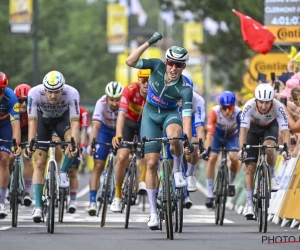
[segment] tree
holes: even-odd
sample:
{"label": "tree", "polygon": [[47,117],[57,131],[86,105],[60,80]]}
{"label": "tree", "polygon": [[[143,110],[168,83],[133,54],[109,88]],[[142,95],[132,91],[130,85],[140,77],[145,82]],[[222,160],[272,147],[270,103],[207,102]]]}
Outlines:
{"label": "tree", "polygon": [[161,4],[167,2],[168,4],[177,3],[181,1],[182,5],[177,7],[173,4],[172,6],[178,14],[182,11],[189,10],[193,12],[197,21],[202,21],[207,17],[209,17],[221,24],[222,20],[227,24],[229,31],[223,31],[220,29],[216,35],[211,35],[208,31],[204,30],[205,41],[203,45],[199,45],[202,53],[213,55],[212,66],[212,80],[219,85],[227,85],[229,90],[240,90],[242,83],[242,77],[246,70],[244,60],[255,53],[243,41],[240,29],[240,22],[238,17],[232,13],[232,9],[235,9],[245,14],[262,23],[263,23],[263,1],[259,0],[254,0],[250,1],[246,0],[221,0],[195,0],[177,1],[161,0]]}

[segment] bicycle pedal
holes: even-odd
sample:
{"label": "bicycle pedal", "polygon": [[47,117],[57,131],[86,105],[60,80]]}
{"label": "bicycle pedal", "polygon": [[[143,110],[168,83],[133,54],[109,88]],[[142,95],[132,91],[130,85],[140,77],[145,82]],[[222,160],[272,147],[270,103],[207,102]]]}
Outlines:
{"label": "bicycle pedal", "polygon": [[39,218],[35,218],[33,219],[34,223],[41,223],[43,221]]}
{"label": "bicycle pedal", "polygon": [[0,215],[0,219],[5,219],[6,215]]}
{"label": "bicycle pedal", "polygon": [[255,216],[246,216],[246,219],[249,220],[256,220]]}
{"label": "bicycle pedal", "polygon": [[74,214],[76,211],[77,210],[73,208],[69,208],[71,209],[68,209],[68,211],[70,214]]}

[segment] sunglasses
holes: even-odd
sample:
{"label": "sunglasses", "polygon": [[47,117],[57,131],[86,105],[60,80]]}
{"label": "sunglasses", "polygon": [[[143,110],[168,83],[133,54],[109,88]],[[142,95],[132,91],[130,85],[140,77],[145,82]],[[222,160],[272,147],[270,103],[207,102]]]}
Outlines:
{"label": "sunglasses", "polygon": [[139,82],[143,84],[148,83],[148,79],[150,78],[138,78]]}
{"label": "sunglasses", "polygon": [[176,68],[183,68],[185,64],[184,63],[178,62],[167,60],[167,65],[171,67],[173,67],[175,65]]}
{"label": "sunglasses", "polygon": [[24,102],[27,104],[28,99],[26,98],[19,98],[18,100],[19,104],[22,104]]}
{"label": "sunglasses", "polygon": [[223,106],[221,107],[223,111],[226,111],[228,108],[229,111],[233,111],[235,106]]}

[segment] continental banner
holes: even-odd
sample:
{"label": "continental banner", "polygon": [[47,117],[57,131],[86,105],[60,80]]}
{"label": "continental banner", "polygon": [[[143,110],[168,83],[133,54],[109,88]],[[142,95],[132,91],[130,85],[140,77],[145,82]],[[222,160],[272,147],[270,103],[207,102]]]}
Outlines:
{"label": "continental banner", "polygon": [[127,46],[128,34],[128,18],[126,14],[126,7],[118,4],[108,4],[107,7],[107,40],[108,52],[111,53],[120,53],[124,52]]}
{"label": "continental banner", "polygon": [[33,12],[33,0],[10,0],[9,5],[9,21],[10,25],[11,33],[23,34],[27,34],[31,32],[31,28]]}
{"label": "continental banner", "polygon": [[284,199],[278,215],[282,218],[293,219],[300,219],[300,161],[298,161],[288,188]]}
{"label": "continental banner", "polygon": [[265,55],[261,54],[256,54],[248,60],[248,70],[250,74],[253,79],[257,79],[258,77],[258,73],[262,73],[267,75],[267,81],[271,80],[271,72],[274,72],[276,76],[278,76],[282,75],[282,73],[287,71],[287,64],[290,59],[288,58],[287,54],[280,52],[270,52]]}
{"label": "continental banner", "polygon": [[203,27],[202,23],[196,22],[186,22],[188,23],[184,23],[184,33],[184,48],[186,48],[189,54],[189,60],[187,64],[190,65],[199,65],[201,62],[201,56],[199,48],[199,44],[203,44]]}

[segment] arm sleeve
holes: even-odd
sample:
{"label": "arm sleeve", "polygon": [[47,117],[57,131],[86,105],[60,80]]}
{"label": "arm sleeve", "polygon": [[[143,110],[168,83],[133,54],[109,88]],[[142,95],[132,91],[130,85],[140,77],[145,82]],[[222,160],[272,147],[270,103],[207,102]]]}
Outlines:
{"label": "arm sleeve", "polygon": [[39,98],[39,96],[36,92],[35,89],[31,89],[28,94],[28,104],[27,109],[28,117],[37,117],[37,110]]}
{"label": "arm sleeve", "polygon": [[214,136],[216,126],[217,116],[217,115],[214,109],[213,109],[209,112],[208,116],[207,133],[212,136]]}
{"label": "arm sleeve", "polygon": [[252,100],[249,100],[244,106],[244,108],[242,112],[240,117],[241,123],[240,127],[242,127],[249,128],[250,126],[251,119],[251,115],[255,108],[255,103],[252,102]]}
{"label": "arm sleeve", "polygon": [[95,107],[94,112],[92,117],[92,121],[95,122],[95,121],[100,123],[103,119],[103,105],[101,103],[101,99],[99,99],[96,104]]}
{"label": "arm sleeve", "polygon": [[205,118],[205,103],[203,99],[201,98],[199,98],[194,104],[194,97],[193,99],[193,108],[195,111],[195,126],[196,128],[200,126],[204,126]]}
{"label": "arm sleeve", "polygon": [[288,129],[288,121],[287,117],[283,104],[279,102],[277,102],[276,105],[277,106],[275,110],[275,115],[278,123],[279,131],[285,130]]}
{"label": "arm sleeve", "polygon": [[162,63],[163,63],[161,59],[154,58],[152,59],[139,59],[136,64],[135,67],[135,68],[142,69],[151,69],[153,71],[157,69],[161,62]]}
{"label": "arm sleeve", "polygon": [[88,111],[84,108],[81,106],[80,107],[80,128],[87,127],[88,127]]}
{"label": "arm sleeve", "polygon": [[192,115],[192,111],[193,105],[192,101],[193,97],[193,91],[191,87],[187,87],[183,89],[181,93],[182,101],[182,117],[189,116],[191,117]]}
{"label": "arm sleeve", "polygon": [[80,118],[79,101],[79,94],[77,90],[75,89],[73,90],[75,91],[69,92],[70,97],[69,98],[70,102],[69,100],[70,117],[70,121],[71,120],[74,118]]}
{"label": "arm sleeve", "polygon": [[19,111],[19,105],[17,96],[14,93],[10,98],[8,103],[10,116],[10,120],[11,122],[18,121],[20,120]]}
{"label": "arm sleeve", "polygon": [[131,93],[128,87],[125,87],[122,93],[120,103],[119,110],[124,111],[127,115],[128,111],[128,110],[130,102],[130,93]]}

